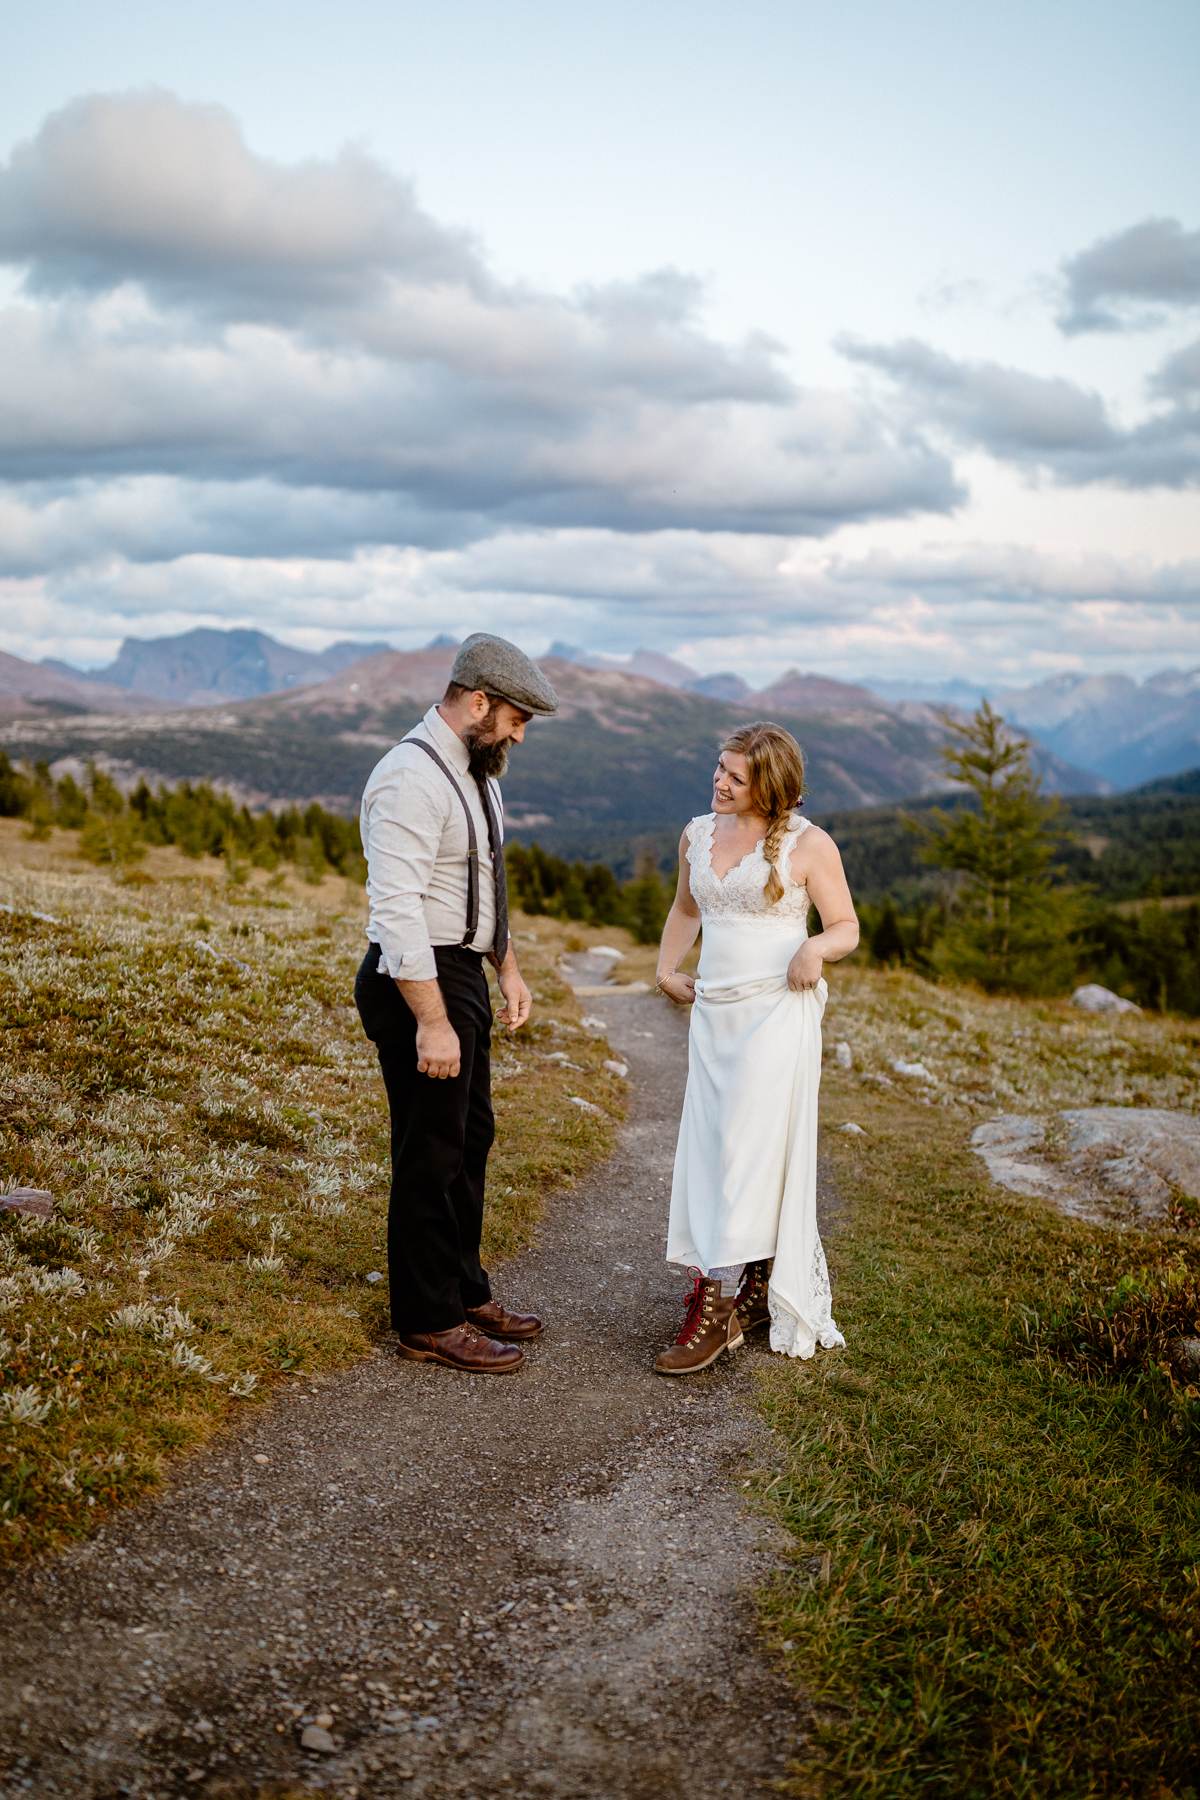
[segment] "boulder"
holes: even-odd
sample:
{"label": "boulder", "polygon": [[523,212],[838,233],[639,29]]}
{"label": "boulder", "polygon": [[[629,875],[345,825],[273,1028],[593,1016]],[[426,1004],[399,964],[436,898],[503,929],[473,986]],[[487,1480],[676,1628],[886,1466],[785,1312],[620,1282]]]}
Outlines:
{"label": "boulder", "polygon": [[1009,1190],[1048,1199],[1064,1213],[1101,1223],[1150,1226],[1166,1223],[1173,1194],[1200,1199],[1200,1117],[1194,1114],[1158,1108],[1104,1106],[1066,1109],[1055,1115],[1006,1114],[977,1126],[970,1144],[983,1157],[994,1180]]}
{"label": "boulder", "polygon": [[897,1073],[907,1078],[933,1083],[936,1079],[921,1061],[910,1062],[897,1058],[892,1060],[891,1067]]}
{"label": "boulder", "polygon": [[1070,997],[1073,1004],[1086,1011],[1098,1013],[1140,1013],[1143,1009],[1134,1002],[1120,996],[1099,984],[1092,983],[1079,986]]}

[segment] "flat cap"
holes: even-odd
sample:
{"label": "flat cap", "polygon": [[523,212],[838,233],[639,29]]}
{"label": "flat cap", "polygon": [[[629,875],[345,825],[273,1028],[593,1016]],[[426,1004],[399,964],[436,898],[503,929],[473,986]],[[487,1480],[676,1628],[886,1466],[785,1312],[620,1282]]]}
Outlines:
{"label": "flat cap", "polygon": [[481,690],[499,697],[532,714],[551,715],[558,710],[558,701],[554,689],[535,663],[514,644],[502,638],[481,632],[470,635],[460,647],[450,674],[450,681],[471,690]]}

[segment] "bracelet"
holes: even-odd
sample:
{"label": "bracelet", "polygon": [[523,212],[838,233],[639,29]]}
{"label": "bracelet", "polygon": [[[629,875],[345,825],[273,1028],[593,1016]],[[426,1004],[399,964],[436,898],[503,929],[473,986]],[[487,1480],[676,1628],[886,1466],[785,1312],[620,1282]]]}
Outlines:
{"label": "bracelet", "polygon": [[662,982],[672,979],[678,974],[678,970],[672,970],[663,975],[656,975],[655,992],[661,994],[666,993]]}

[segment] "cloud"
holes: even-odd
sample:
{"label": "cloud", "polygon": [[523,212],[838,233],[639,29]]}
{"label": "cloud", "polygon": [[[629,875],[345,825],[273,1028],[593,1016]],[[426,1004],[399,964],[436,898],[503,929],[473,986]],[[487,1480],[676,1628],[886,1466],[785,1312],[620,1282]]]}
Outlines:
{"label": "cloud", "polygon": [[1200,339],[1170,355],[1150,378],[1150,389],[1157,396],[1171,400],[1180,400],[1190,396],[1200,397]]}
{"label": "cloud", "polygon": [[240,322],[271,324],[391,359],[434,358],[463,375],[537,383],[548,398],[563,382],[628,384],[682,398],[786,399],[791,387],[776,365],[780,346],[758,333],[733,350],[706,337],[694,324],[703,284],[676,270],[657,270],[634,281],[590,288],[566,298],[500,283],[489,272],[480,246],[465,233],[442,226],[418,205],[413,186],[356,148],[288,168],[252,153],[234,117],[221,107],[186,104],[167,92],[148,92],[80,98],[49,117],[35,138],[18,146],[0,175],[0,259],[23,267],[30,295],[75,298],[111,294],[135,283],[155,307],[191,318],[194,328]]}
{"label": "cloud", "polygon": [[[946,355],[924,342],[842,345],[856,365],[885,379],[841,391],[799,385],[778,342],[759,332],[725,341],[706,325],[704,284],[674,267],[560,293],[498,278],[480,241],[432,217],[410,183],[359,148],[295,164],[259,156],[228,111],[145,91],[72,101],[0,163],[0,258],[14,274],[0,312],[0,636],[17,653],[52,654],[79,644],[100,661],[129,629],[146,636],[199,624],[259,624],[284,635],[384,637],[405,644],[502,620],[531,643],[567,636],[596,648],[693,644],[704,666],[785,658],[853,674],[856,657],[877,668],[996,654],[996,633],[1073,655],[1102,617],[1129,643],[1173,630],[1197,600],[1193,569],[1086,559],[1049,561],[1011,544],[850,557],[827,548],[841,527],[953,513],[968,500],[953,459],[978,447],[1036,479],[1183,487],[1200,465],[1200,347],[1176,350],[1153,375],[1148,417],[1126,428],[1100,395],[1074,382]],[[1069,265],[1079,307],[1182,304],[1159,259],[1158,287],[1086,252]],[[942,298],[961,306],[987,298],[965,290]]]}
{"label": "cloud", "polygon": [[149,91],[79,98],[50,115],[35,138],[17,146],[0,177],[0,257],[29,267],[29,285],[39,292],[105,291],[133,279],[162,297],[191,306],[211,304],[220,293],[224,308],[274,316],[279,306],[355,300],[365,282],[370,288],[397,274],[425,282],[486,280],[478,251],[467,235],[441,226],[419,207],[411,185],[353,147],[332,159],[287,167],[251,153],[233,116],[221,106],[185,104],[166,91]]}
{"label": "cloud", "polygon": [[1065,297],[1058,324],[1066,334],[1120,330],[1157,322],[1164,310],[1200,306],[1200,230],[1189,232],[1175,218],[1149,218],[1101,240],[1067,260],[1063,266]]}
{"label": "cloud", "polygon": [[117,557],[39,577],[0,579],[0,646],[25,656],[70,654],[106,663],[124,635],[157,636],[196,626],[257,626],[314,649],[338,638],[385,639],[409,648],[444,630],[501,629],[534,650],[562,637],[619,653],[638,643],[668,649],[703,669],[736,668],[759,686],[791,664],[856,680],[869,675],[976,676],[985,665],[996,679],[1021,682],[1055,670],[1200,661],[1200,558],[1166,565],[1146,557],[1048,554],[1010,543],[931,543],[910,551],[841,555],[816,541],[692,532],[625,534],[597,530],[523,531],[437,552],[376,546],[320,561],[282,554],[245,558],[198,552],[167,562],[133,563]]}
{"label": "cloud", "polygon": [[[842,336],[837,347],[853,362],[879,371],[895,384],[913,424],[937,425],[957,445],[981,449],[1032,474],[1049,473],[1056,481],[1081,485],[1103,481],[1130,488],[1187,488],[1200,481],[1200,410],[1176,403],[1127,429],[1114,422],[1102,396],[1065,378],[1039,376],[991,362],[955,359],[914,338],[883,345]],[[1190,379],[1185,368],[1173,376],[1160,370],[1160,380],[1177,383],[1171,393],[1183,393],[1178,381]]]}
{"label": "cloud", "polygon": [[[411,186],[359,151],[288,167],[255,155],[229,113],[155,92],[79,99],[57,113],[0,168],[0,255],[23,268],[23,296],[0,313],[0,353],[9,376],[0,395],[0,473],[16,483],[165,478],[216,484],[222,503],[205,507],[199,542],[235,550],[244,531],[223,493],[235,481],[258,484],[267,540],[296,516],[282,489],[347,493],[363,539],[440,546],[513,526],[726,530],[826,534],[845,521],[952,509],[964,498],[948,459],[911,432],[899,437],[878,409],[848,396],[796,388],[781,366],[781,346],[760,333],[730,346],[701,327],[702,284],[674,269],[560,295],[497,282],[474,241],[439,224],[419,207]],[[142,554],[114,516],[114,550]],[[343,550],[345,529],[332,529],[330,548]]]}

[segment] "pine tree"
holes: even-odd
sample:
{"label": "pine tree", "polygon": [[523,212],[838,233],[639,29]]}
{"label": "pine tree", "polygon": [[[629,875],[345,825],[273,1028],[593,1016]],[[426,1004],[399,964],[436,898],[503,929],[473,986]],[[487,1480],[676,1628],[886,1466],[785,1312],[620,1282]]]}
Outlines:
{"label": "pine tree", "polygon": [[885,964],[905,962],[905,944],[893,902],[890,897],[885,899],[880,915],[870,935],[870,951],[874,961]]}
{"label": "pine tree", "polygon": [[923,828],[925,859],[957,875],[947,926],[931,955],[935,969],[954,978],[974,981],[990,991],[1059,992],[1073,977],[1080,952],[1073,938],[1081,919],[1080,899],[1074,891],[1055,885],[1051,864],[1062,832],[1060,801],[1044,797],[1029,762],[1029,742],[1013,733],[985,699],[968,722],[942,712],[953,741],[941,751],[947,774],[970,791],[971,803],[951,813],[939,808]]}
{"label": "pine tree", "polygon": [[626,923],[638,943],[656,943],[660,937],[671,899],[668,889],[652,856],[647,855],[640,860],[639,873],[624,888]]}

